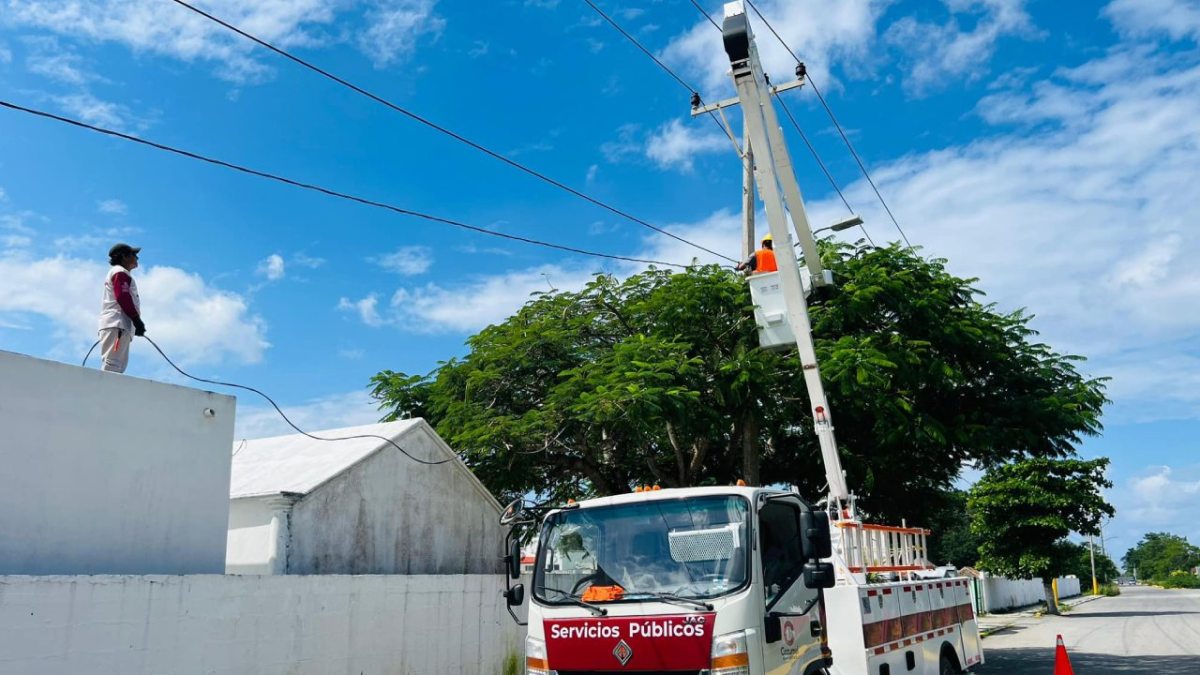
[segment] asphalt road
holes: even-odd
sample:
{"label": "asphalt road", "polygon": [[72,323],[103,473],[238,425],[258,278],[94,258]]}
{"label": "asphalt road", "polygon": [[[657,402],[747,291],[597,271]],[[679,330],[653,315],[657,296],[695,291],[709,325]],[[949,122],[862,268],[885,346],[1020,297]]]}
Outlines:
{"label": "asphalt road", "polygon": [[1137,674],[1200,675],[1200,591],[1165,590],[1139,587],[1122,587],[1122,595],[1114,598],[1101,598],[1078,606],[1062,617],[1025,618],[983,640],[986,663],[972,671],[981,675],[1052,674],[1056,636],[1062,634],[1075,674],[1080,675]]}

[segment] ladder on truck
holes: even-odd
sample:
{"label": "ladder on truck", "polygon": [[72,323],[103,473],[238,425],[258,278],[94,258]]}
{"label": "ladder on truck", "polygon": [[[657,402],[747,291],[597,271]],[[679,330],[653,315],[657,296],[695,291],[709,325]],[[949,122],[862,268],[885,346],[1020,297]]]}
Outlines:
{"label": "ladder on truck", "polygon": [[[723,108],[740,105],[744,119],[745,135],[740,151],[744,169],[744,220],[749,242],[753,241],[754,189],[761,198],[776,251],[778,273],[751,276],[750,284],[764,348],[796,346],[808,394],[814,431],[818,439],[828,487],[826,506],[835,527],[834,560],[839,584],[856,585],[866,583],[866,574],[892,572],[904,574],[934,567],[927,560],[926,538],[930,532],[924,529],[864,524],[858,519],[854,497],[848,489],[837,448],[832,417],[817,362],[805,291],[833,284],[832,276],[823,268],[791,160],[771,97],[804,83],[803,69],[797,68],[797,81],[779,86],[770,83],[763,71],[743,1],[726,3],[722,36],[738,97],[704,106],[697,97],[693,99],[692,116],[716,112],[724,119]],[[792,340],[779,340],[779,323],[790,329]],[[793,253],[795,245],[800,247],[805,264],[802,268]],[[773,302],[778,311],[763,312],[763,306]],[[798,242],[793,244],[793,227]]]}
{"label": "ladder on truck", "polygon": [[869,524],[858,521],[841,520],[834,523],[839,532],[843,562],[847,571],[853,574],[882,574],[895,573],[904,578],[914,572],[932,567],[928,559],[927,537],[931,533],[928,529]]}

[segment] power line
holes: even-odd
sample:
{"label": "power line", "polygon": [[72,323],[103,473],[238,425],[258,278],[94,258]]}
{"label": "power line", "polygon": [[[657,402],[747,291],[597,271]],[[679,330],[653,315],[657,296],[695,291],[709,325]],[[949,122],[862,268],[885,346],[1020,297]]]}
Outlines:
{"label": "power line", "polygon": [[409,459],[420,464],[432,466],[444,464],[452,461],[448,459],[433,461],[421,459],[411,454],[393,440],[383,436],[374,434],[358,434],[340,437],[325,437],[317,436],[303,430],[292,421],[272,398],[260,390],[249,386],[198,377],[186,372],[167,356],[165,352],[148,336],[142,335],[167,362],[172,368],[185,377],[198,382],[219,386],[244,390],[257,394],[267,401],[287,424],[298,433],[311,439],[328,442],[333,442],[360,439],[374,439],[381,440],[393,447]]}
{"label": "power line", "polygon": [[[583,1],[623,36],[656,64],[661,69],[692,94],[694,108],[703,103],[698,90],[683,79],[632,35],[600,8],[591,0]],[[730,129],[717,118],[713,111],[709,110],[707,114],[729,138],[741,156],[742,150],[735,136]]]}
{"label": "power line", "polygon": [[[822,160],[814,147],[781,96],[776,93],[776,97],[789,120],[808,148],[831,185],[849,212],[853,215],[854,211],[834,178]],[[875,245],[864,224],[860,222],[858,226],[869,243],[873,246]]]}
{"label": "power line", "polygon": [[856,150],[811,76],[807,74],[805,65],[763,14],[751,0],[745,0],[748,4],[797,63],[800,72],[804,74],[813,90],[855,161],[907,246],[912,246],[889,206],[876,185],[865,164]]}
{"label": "power line", "polygon": [[0,106],[73,126],[206,163],[307,190],[408,216],[448,225],[496,237],[592,257],[681,268],[687,269],[688,265],[603,253],[492,230],[347,193],[241,165],[90,124],[48,112],[0,100]]}
{"label": "power line", "polygon": [[394,103],[285,50],[183,0],[170,0],[181,6],[303,67],[410,118],[417,122],[542,181],[630,221],[686,244],[731,262],[738,262],[731,258],[688,240],[585,193],[468,138],[427,118]]}
{"label": "power line", "polygon": [[[775,90],[774,94],[811,154],[830,184],[850,213],[854,213],[843,192],[822,159],[815,147],[804,132],[787,106],[782,96]],[[720,32],[723,32],[721,28],[696,0],[690,0],[691,4]],[[874,243],[864,225],[860,223],[860,228],[864,236],[873,247]]]}

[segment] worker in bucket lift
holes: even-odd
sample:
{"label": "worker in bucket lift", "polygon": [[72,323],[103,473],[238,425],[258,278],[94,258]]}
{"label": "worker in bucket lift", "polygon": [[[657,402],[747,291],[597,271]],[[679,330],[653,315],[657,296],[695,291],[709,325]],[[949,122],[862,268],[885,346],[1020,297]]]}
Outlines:
{"label": "worker in bucket lift", "polygon": [[99,324],[102,370],[112,372],[123,373],[128,365],[129,347],[134,336],[142,336],[145,332],[145,325],[140,315],[140,301],[136,285],[130,272],[137,268],[140,249],[124,243],[118,243],[109,250],[110,267],[104,284]]}
{"label": "worker in bucket lift", "polygon": [[775,255],[773,248],[773,236],[769,233],[762,238],[761,247],[747,260],[738,264],[736,268],[737,271],[749,270],[750,274],[773,272],[778,271]]}

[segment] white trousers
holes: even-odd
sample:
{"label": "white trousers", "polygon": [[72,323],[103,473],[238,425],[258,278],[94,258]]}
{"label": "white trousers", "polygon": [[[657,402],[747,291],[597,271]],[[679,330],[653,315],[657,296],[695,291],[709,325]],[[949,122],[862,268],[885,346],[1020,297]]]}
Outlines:
{"label": "white trousers", "polygon": [[105,371],[123,373],[128,365],[129,348],[134,336],[133,333],[120,328],[108,328],[99,330],[101,354],[101,369]]}

